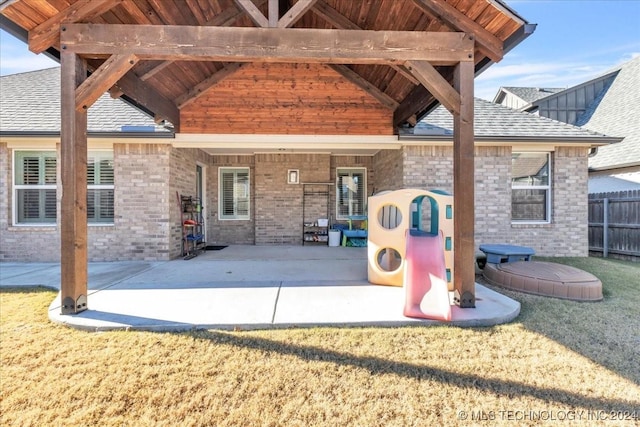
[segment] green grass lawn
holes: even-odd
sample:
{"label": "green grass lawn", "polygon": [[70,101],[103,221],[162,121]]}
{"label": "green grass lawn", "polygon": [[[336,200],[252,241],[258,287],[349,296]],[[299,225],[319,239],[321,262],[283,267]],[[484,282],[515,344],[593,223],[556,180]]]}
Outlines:
{"label": "green grass lawn", "polygon": [[0,293],[0,425],[88,425],[122,425],[345,426],[528,425],[532,424],[593,425],[639,425],[640,417],[640,264],[588,258],[584,259],[553,259],[592,272],[603,281],[605,298],[603,302],[581,303],[498,290],[522,302],[522,313],[513,323],[488,328],[424,327],[388,328],[324,328],[236,332],[201,331],[186,333],[119,332],[87,333],[48,322],[47,309],[57,292],[43,289],[3,289]]}

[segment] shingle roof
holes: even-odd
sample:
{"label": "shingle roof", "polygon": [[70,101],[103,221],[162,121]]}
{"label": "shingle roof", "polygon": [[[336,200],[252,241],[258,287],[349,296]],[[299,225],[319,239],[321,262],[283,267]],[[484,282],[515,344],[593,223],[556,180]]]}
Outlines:
{"label": "shingle roof", "polygon": [[[609,142],[610,138],[601,134],[529,113],[516,110],[475,97],[474,110],[475,114],[474,121],[474,132],[476,137],[483,137],[523,139],[531,140],[537,138],[541,140],[548,139],[592,140],[596,142]],[[453,115],[440,105],[416,125],[413,131],[413,135],[453,135]]]}
{"label": "shingle roof", "polygon": [[622,143],[599,148],[597,155],[589,159],[589,167],[596,169],[606,169],[640,164],[640,55],[634,59],[622,65],[613,83],[602,91],[578,120],[576,124],[593,131],[624,137]]}
{"label": "shingle roof", "polygon": [[[60,84],[60,67],[4,76],[0,77],[0,132],[59,132],[61,119]],[[165,129],[156,125],[151,117],[120,99],[114,99],[104,93],[88,111],[88,132],[118,132],[122,130],[122,126],[138,126],[151,127],[157,131],[161,131]]]}
{"label": "shingle roof", "polygon": [[562,91],[567,88],[550,88],[528,87],[502,87],[501,89],[509,92],[518,97],[524,101],[528,103],[532,103],[540,99],[542,99],[551,95]]}

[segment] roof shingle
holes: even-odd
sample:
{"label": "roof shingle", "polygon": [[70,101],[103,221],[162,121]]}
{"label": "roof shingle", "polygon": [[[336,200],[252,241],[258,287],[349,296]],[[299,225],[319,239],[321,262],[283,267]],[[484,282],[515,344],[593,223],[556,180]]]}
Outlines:
{"label": "roof shingle", "polygon": [[[0,132],[60,132],[61,113],[60,66],[47,69],[4,76],[0,77]],[[162,131],[166,129],[156,125],[151,117],[120,99],[113,99],[105,92],[88,111],[88,121],[87,128],[88,132],[121,132],[123,126],[145,127],[157,131]]]}

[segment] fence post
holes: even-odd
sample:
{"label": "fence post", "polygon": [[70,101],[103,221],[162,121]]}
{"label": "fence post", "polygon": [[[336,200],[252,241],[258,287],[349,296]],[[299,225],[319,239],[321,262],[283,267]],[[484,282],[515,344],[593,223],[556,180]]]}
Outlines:
{"label": "fence post", "polygon": [[608,213],[609,199],[604,197],[603,202],[603,257],[606,258],[608,257],[608,227],[609,217]]}

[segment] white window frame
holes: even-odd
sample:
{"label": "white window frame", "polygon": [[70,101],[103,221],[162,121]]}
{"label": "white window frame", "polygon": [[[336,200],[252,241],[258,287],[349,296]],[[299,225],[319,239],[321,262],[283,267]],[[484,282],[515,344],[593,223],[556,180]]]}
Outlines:
{"label": "white window frame", "polygon": [[[115,219],[115,162],[114,165],[114,180],[113,184],[87,184],[87,191],[92,190],[113,190],[114,194],[114,204],[113,208],[114,212],[114,217]],[[114,162],[114,154],[113,150],[88,150],[88,157],[94,157],[98,159],[102,159],[106,157],[110,159]],[[88,226],[114,226],[114,219],[110,221],[101,222],[97,221],[90,221],[88,217],[87,218]],[[88,181],[88,175],[87,178]]]}
{"label": "white window frame", "polygon": [[552,152],[547,151],[543,152],[529,151],[512,151],[512,159],[514,154],[546,154],[547,158],[548,178],[546,185],[523,185],[513,182],[513,177],[511,180],[511,188],[512,192],[511,199],[511,203],[513,203],[513,190],[546,190],[547,195],[546,200],[546,220],[530,220],[532,219],[521,220],[513,219],[513,211],[512,216],[511,223],[515,225],[532,224],[532,225],[549,224],[551,223],[552,213],[552,197],[553,167],[552,158],[553,160]]}
{"label": "white window frame", "polygon": [[[367,169],[364,167],[336,167],[336,193],[335,204],[336,220],[345,220],[352,216],[363,216],[367,215]],[[361,202],[362,206],[362,213],[355,213],[351,211],[353,198],[349,197],[349,212],[347,216],[340,213],[340,197],[339,178],[341,174],[347,173],[351,176],[353,172],[361,173],[363,178],[363,193]]]}
{"label": "white window frame", "polygon": [[[251,216],[251,172],[249,167],[218,167],[218,218],[220,221],[235,220],[245,221],[250,220]],[[224,203],[223,174],[233,172],[234,174],[234,191],[233,195],[234,201],[234,212],[237,208],[238,199],[236,194],[237,174],[239,171],[247,173],[247,184],[245,189],[246,195],[243,199],[246,199],[247,205],[247,211],[246,215],[239,215],[236,213],[233,215],[224,215]]]}
{"label": "white window frame", "polygon": [[[57,206],[58,202],[57,198],[58,166],[58,161],[56,149],[14,149],[12,157],[12,181],[13,185],[12,210],[12,225],[19,227],[53,227],[57,226]],[[48,190],[53,189],[56,193],[56,218],[50,222],[18,222],[18,196],[19,190],[28,189]],[[42,153],[44,152],[49,152],[53,153],[56,160],[56,183],[52,184],[17,184],[17,157],[18,153]]]}
{"label": "white window frame", "polygon": [[[18,227],[56,227],[58,214],[58,200],[57,187],[59,179],[58,173],[59,169],[58,164],[59,158],[56,150],[44,148],[43,149],[33,148],[19,149],[17,148],[13,150],[12,161],[12,179],[13,187],[12,210],[12,225]],[[18,222],[18,192],[22,189],[52,189],[56,191],[56,220],[49,222]],[[31,185],[19,184],[16,183],[17,165],[17,157],[18,153],[41,153],[44,152],[50,152],[55,154],[56,164],[56,184]],[[115,181],[114,184],[95,184],[87,185],[87,190],[94,189],[110,189],[115,191]],[[101,153],[110,153],[113,160],[113,150],[88,150],[88,157],[95,156],[102,157]],[[109,222],[88,222],[88,226],[110,226],[114,225],[113,221]]]}

